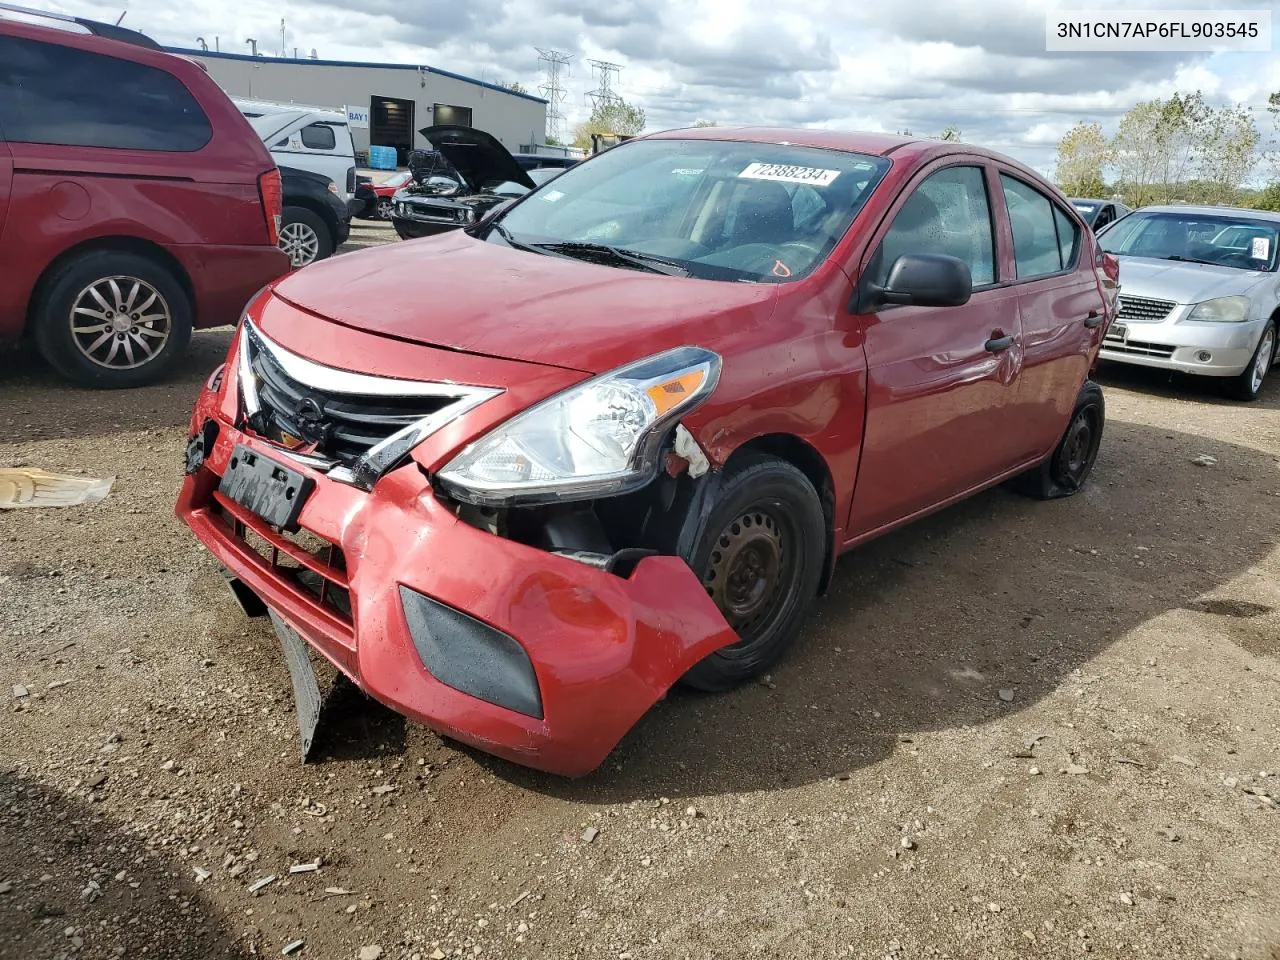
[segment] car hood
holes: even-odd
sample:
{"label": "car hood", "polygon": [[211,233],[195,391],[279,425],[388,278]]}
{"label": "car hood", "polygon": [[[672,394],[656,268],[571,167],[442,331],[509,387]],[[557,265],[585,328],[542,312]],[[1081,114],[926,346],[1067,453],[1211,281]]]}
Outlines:
{"label": "car hood", "polygon": [[668,277],[516,250],[457,232],[361,251],[321,261],[276,283],[274,294],[297,307],[343,325],[410,342],[591,373],[603,373],[633,359],[692,343],[714,350],[719,339],[769,320],[777,294],[777,286]]}
{"label": "car hood", "polygon": [[1136,257],[1120,255],[1120,295],[1148,297],[1155,299],[1172,300],[1180,304],[1198,303],[1218,297],[1248,294],[1274,274],[1227,267]]}
{"label": "car hood", "polygon": [[513,181],[531,189],[535,188],[533,182],[504,146],[490,134],[473,128],[454,125],[436,125],[419,131],[461,176],[471,190],[478,191],[486,184],[498,181]]}

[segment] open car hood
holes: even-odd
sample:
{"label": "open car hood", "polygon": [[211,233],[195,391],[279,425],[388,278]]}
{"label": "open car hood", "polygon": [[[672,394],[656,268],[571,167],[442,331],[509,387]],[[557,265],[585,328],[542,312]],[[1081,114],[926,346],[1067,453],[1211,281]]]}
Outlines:
{"label": "open car hood", "polygon": [[535,185],[505,147],[492,135],[473,128],[457,125],[436,125],[419,131],[461,176],[472,191],[478,192],[487,184],[506,181],[513,181],[532,190]]}

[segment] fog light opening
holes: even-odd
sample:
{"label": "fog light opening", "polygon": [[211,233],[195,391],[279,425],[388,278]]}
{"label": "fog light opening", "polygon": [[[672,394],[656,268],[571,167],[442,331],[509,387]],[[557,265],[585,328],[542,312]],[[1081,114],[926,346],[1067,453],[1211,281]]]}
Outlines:
{"label": "fog light opening", "polygon": [[1210,362],[1212,359],[1212,354],[1208,351],[1201,350],[1196,353],[1196,358],[1199,362],[1206,363]]}

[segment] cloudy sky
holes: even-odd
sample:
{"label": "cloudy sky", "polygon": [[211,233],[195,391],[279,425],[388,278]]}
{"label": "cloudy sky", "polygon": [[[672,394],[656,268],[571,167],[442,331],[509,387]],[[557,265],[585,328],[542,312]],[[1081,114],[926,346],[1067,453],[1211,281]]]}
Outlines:
{"label": "cloudy sky", "polygon": [[1055,2],[1051,0],[897,0],[866,5],[830,0],[518,0],[221,0],[24,0],[28,4],[113,21],[128,7],[122,25],[145,31],[164,44],[194,47],[198,35],[225,51],[248,52],[244,39],[254,36],[267,56],[280,48],[280,17],[286,18],[286,49],[317,50],[321,58],[422,63],[496,82],[519,81],[535,92],[542,80],[536,47],[557,49],[572,56],[563,108],[571,124],[590,111],[586,93],[595,86],[588,59],[622,64],[616,91],[648,112],[649,130],[688,125],[698,120],[934,133],[954,123],[967,141],[995,147],[1049,173],[1059,136],[1077,120],[1097,120],[1110,133],[1121,113],[1138,100],[1198,89],[1213,100],[1252,104],[1265,133],[1272,132],[1265,97],[1280,86],[1280,59],[1268,53],[1046,54],[1043,15],[1048,8],[1272,9],[1278,35],[1280,0]]}

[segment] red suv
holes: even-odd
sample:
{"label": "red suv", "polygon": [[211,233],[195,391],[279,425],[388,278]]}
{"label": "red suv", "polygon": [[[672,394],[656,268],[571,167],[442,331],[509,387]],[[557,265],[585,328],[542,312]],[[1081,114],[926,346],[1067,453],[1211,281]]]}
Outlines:
{"label": "red suv", "polygon": [[0,4],[0,337],[0,343],[29,335],[48,362],[67,378],[98,387],[131,387],[155,380],[182,354],[193,328],[231,324],[252,294],[290,269],[288,260],[276,247],[281,201],[280,176],[268,150],[226,95],[196,62],[165,53],[145,35],[92,21],[36,13]]}
{"label": "red suv", "polygon": [[[178,513],[226,568],[247,611],[272,614],[304,705],[318,702],[302,639],[376,699],[457,739],[524,764],[568,775],[590,771],[674,682],[721,691],[767,670],[799,636],[809,603],[826,588],[838,553],[1006,479],[1039,499],[1074,494],[1091,474],[1105,425],[1102,392],[1089,376],[1112,316],[1118,271],[1067,200],[1035,172],[999,154],[958,143],[825,131],[710,128],[635,138],[590,158],[472,227],[319,263],[287,278],[251,301],[225,368],[196,403]],[[299,707],[305,733],[316,714]]]}

